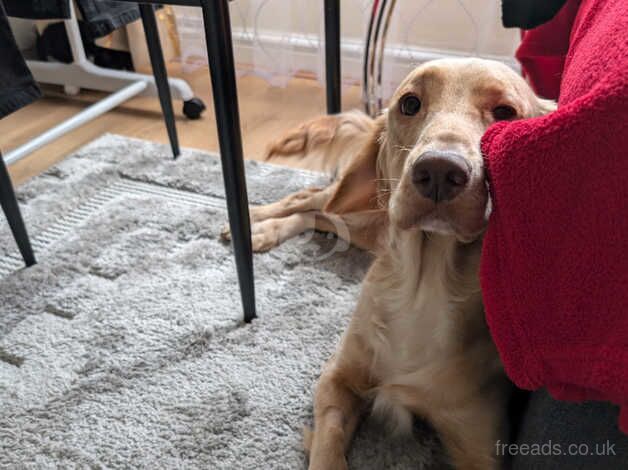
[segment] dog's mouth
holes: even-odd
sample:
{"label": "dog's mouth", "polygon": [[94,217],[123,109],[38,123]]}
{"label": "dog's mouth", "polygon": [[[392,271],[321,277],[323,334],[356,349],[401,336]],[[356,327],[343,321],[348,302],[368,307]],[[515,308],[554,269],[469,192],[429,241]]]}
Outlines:
{"label": "dog's mouth", "polygon": [[476,240],[485,230],[490,212],[490,202],[485,184],[470,185],[452,200],[439,202],[426,198],[417,192],[412,184],[402,182],[393,196],[390,208],[390,219],[400,230],[420,230],[424,232],[456,237],[459,241],[467,243]]}
{"label": "dog's mouth", "polygon": [[464,242],[476,240],[485,229],[488,218],[488,193],[482,168],[477,164],[481,159],[467,156],[463,153],[452,150],[426,150],[417,155],[409,156],[411,163],[405,169],[400,182],[393,194],[390,209],[390,219],[401,230],[417,229],[430,233],[454,236]]}
{"label": "dog's mouth", "polygon": [[488,219],[485,214],[486,210],[480,213],[468,214],[464,217],[456,219],[447,214],[440,215],[438,210],[431,213],[429,213],[419,218],[416,227],[424,232],[456,237],[459,241],[467,243],[476,240],[483,232],[486,227]]}
{"label": "dog's mouth", "polygon": [[435,210],[420,217],[416,225],[416,227],[423,231],[445,235],[452,235],[456,234],[456,227],[447,216],[440,214],[438,210]]}

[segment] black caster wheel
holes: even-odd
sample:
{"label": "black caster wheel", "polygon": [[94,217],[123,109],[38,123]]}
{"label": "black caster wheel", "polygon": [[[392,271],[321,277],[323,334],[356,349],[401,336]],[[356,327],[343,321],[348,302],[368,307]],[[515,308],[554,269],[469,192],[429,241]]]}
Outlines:
{"label": "black caster wheel", "polygon": [[202,100],[196,97],[189,100],[184,101],[183,108],[183,114],[189,119],[194,120],[199,119],[202,113],[206,108],[206,107]]}

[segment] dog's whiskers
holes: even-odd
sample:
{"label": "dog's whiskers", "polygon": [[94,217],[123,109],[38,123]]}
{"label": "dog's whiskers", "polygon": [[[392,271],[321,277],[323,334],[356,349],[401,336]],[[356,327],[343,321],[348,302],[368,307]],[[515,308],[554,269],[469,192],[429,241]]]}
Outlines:
{"label": "dog's whiskers", "polygon": [[399,145],[394,145],[393,148],[394,149],[402,151],[409,152],[412,150],[412,147],[408,147]]}

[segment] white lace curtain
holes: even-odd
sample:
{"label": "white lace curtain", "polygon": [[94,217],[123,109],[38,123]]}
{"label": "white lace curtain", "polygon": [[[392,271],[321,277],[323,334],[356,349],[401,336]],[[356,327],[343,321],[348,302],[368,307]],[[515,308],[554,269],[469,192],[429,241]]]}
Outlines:
{"label": "white lace curtain", "polygon": [[[387,37],[384,64],[383,94],[386,98],[411,68],[428,59],[443,56],[479,56],[493,58],[515,65],[512,56],[519,37],[517,30],[504,30],[500,20],[500,2],[496,0],[397,0]],[[322,77],[324,58],[322,54],[323,20],[323,0],[237,0],[230,3],[235,55],[239,73],[260,75],[275,85],[284,86],[294,75]],[[360,83],[362,58],[368,20],[374,0],[341,0],[342,62],[343,83]],[[184,67],[192,67],[207,63],[200,10],[188,7],[176,7],[175,12]]]}

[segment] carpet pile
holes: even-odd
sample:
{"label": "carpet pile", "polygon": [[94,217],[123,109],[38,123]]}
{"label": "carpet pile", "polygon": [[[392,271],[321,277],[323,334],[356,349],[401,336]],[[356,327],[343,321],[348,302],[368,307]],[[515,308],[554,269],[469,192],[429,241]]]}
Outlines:
{"label": "carpet pile", "polygon": [[[311,423],[313,389],[322,365],[330,355],[348,321],[371,256],[337,239],[318,233],[306,234],[255,258],[258,319],[244,326],[232,250],[218,236],[226,215],[220,163],[215,155],[187,149],[176,163],[170,159],[167,146],[107,134],[77,152],[57,166],[19,188],[19,198],[40,264],[24,270],[5,221],[0,222],[0,468],[135,468],[306,469],[306,460],[302,445],[302,428]],[[349,456],[350,469],[415,469],[439,467],[440,455],[436,439],[427,431],[418,431],[412,439],[391,438],[378,424],[368,419],[360,428]],[[255,204],[271,202],[302,187],[326,184],[324,175],[253,162],[246,162],[250,201]]]}

